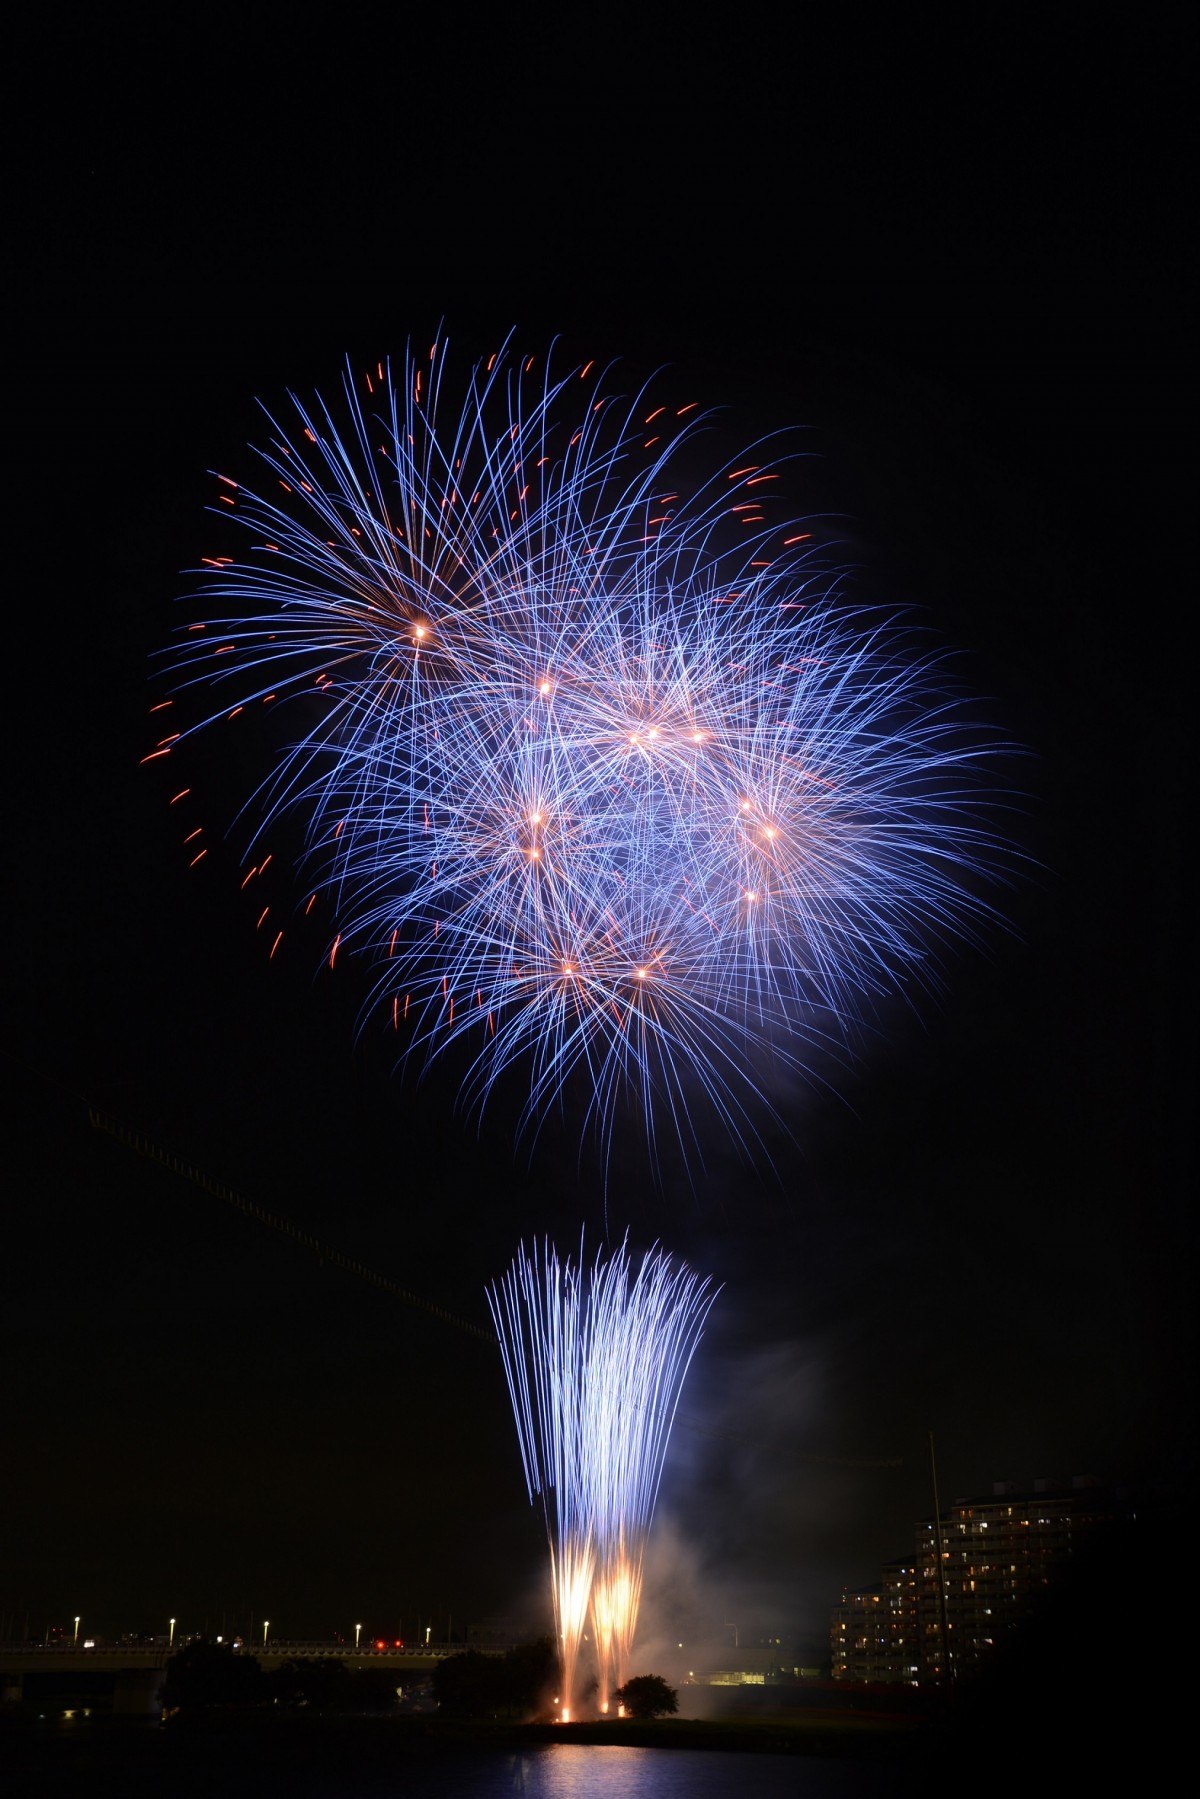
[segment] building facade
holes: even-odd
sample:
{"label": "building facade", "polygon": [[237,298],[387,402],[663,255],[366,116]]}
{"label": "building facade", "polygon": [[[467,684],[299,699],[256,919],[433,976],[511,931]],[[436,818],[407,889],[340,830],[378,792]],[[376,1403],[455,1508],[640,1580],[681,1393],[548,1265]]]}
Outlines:
{"label": "building facade", "polygon": [[1000,1639],[1022,1622],[1083,1546],[1120,1514],[1112,1495],[1099,1481],[1079,1476],[1068,1485],[1036,1480],[1029,1491],[1009,1482],[997,1483],[990,1496],[959,1500],[939,1515],[916,1524],[915,1557],[888,1564],[878,1585],[845,1589],[831,1619],[833,1677],[873,1683],[935,1684],[969,1670],[988,1655]]}

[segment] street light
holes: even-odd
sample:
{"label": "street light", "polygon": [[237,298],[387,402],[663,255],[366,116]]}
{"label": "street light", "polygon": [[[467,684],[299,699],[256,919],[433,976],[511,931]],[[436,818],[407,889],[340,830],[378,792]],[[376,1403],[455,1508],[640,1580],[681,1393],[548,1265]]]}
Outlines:
{"label": "street light", "polygon": [[73,1641],[76,1646],[79,1638],[80,1616],[76,1615],[74,1619],[74,1636]]}
{"label": "street light", "polygon": [[354,1627],[355,1629],[355,1647],[357,1652],[359,1648],[359,1644],[362,1627],[362,1623],[356,1623]]}
{"label": "street light", "polygon": [[269,1620],[263,1619],[263,1646],[265,1650],[267,1640],[267,1636],[269,1628]]}

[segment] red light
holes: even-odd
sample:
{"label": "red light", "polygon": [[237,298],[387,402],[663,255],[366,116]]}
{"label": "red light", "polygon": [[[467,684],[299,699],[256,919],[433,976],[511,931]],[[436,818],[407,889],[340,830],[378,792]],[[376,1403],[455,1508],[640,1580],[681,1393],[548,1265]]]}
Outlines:
{"label": "red light", "polygon": [[385,1640],[381,1639],[377,1639],[374,1645],[375,1649],[381,1651],[386,1650],[387,1644]]}

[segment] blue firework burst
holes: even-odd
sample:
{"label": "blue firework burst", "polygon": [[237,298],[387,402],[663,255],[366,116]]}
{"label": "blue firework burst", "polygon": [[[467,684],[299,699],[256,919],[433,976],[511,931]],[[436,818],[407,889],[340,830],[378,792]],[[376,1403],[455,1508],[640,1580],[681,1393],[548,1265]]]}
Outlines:
{"label": "blue firework burst", "polygon": [[913,634],[845,604],[836,568],[776,502],[785,460],[767,444],[696,485],[684,477],[705,415],[614,396],[590,366],[563,376],[503,352],[471,371],[464,402],[450,398],[442,347],[358,378],[348,368],[337,407],[291,398],[287,423],[267,414],[259,481],[249,488],[220,476],[219,505],[241,532],[239,552],[213,558],[204,573],[205,619],[184,631],[168,662],[178,690],[214,693],[193,731],[254,705],[271,705],[291,723],[252,804],[260,829],[286,815],[302,821],[304,893],[323,893],[334,912],[334,947],[365,956],[374,970],[368,1011],[401,1030],[407,1053],[426,1063],[455,1043],[468,1049],[467,1100],[481,1108],[503,1070],[525,1071],[524,1127],[572,1091],[604,1146],[624,1106],[694,1147],[697,1098],[741,1142],[753,1137],[761,1055],[804,1070],[847,1039],[880,996],[930,974],[937,944],[976,931],[1006,854],[984,806],[992,748],[971,725],[936,656],[913,650]]}

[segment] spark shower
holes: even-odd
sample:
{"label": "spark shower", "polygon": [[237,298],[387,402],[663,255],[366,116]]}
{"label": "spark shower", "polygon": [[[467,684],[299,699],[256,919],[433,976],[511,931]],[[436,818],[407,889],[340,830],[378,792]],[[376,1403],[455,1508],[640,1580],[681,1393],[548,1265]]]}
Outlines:
{"label": "spark shower", "polygon": [[514,1413],[529,1498],[542,1500],[549,1539],[553,1604],[562,1668],[562,1718],[568,1722],[574,1703],[581,1638],[590,1616],[601,1711],[627,1677],[640,1604],[644,1559],[668,1442],[682,1385],[717,1290],[659,1249],[650,1250],[634,1270],[625,1242],[608,1258],[601,1251],[589,1267],[561,1260],[549,1243],[529,1254],[522,1247],[508,1273],[488,1291]]}
{"label": "spark shower", "polygon": [[[937,651],[908,625],[846,602],[838,567],[784,498],[797,466],[774,438],[719,467],[704,462],[706,415],[692,404],[666,406],[645,390],[619,399],[607,375],[502,351],[472,369],[457,396],[439,343],[399,365],[346,370],[336,403],[290,397],[287,415],[266,413],[255,484],[216,475],[214,548],[201,573],[202,611],[163,660],[173,689],[153,710],[162,735],[146,759],[180,758],[195,735],[220,722],[266,760],[265,776],[247,806],[245,877],[265,954],[286,956],[302,930],[318,931],[330,967],[357,956],[372,972],[362,1020],[397,1034],[398,1058],[422,1066],[454,1049],[463,1102],[481,1111],[501,1080],[525,1130],[567,1106],[607,1157],[618,1116],[637,1114],[653,1161],[657,1131],[695,1153],[701,1116],[753,1149],[773,1075],[809,1075],[849,1049],[882,996],[937,977],[937,945],[977,934],[1008,853],[989,821],[994,744],[972,720]],[[280,907],[266,877],[277,834],[295,845],[299,895]],[[206,854],[192,787],[174,792],[190,859]]]}

